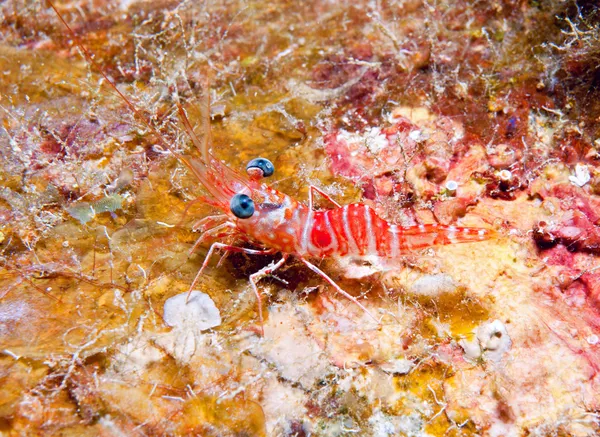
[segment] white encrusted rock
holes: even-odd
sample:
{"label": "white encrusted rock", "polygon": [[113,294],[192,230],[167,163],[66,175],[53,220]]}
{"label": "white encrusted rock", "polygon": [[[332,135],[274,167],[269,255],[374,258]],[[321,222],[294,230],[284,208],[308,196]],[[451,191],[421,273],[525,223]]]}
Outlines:
{"label": "white encrusted rock", "polygon": [[400,374],[402,375],[407,374],[413,369],[415,365],[413,361],[402,358],[398,358],[400,359],[395,359],[385,362],[380,365],[381,370],[387,373],[394,374]]}
{"label": "white encrusted rock", "polygon": [[465,353],[465,358],[474,361],[482,357],[485,359],[497,362],[501,360],[503,355],[511,348],[512,342],[505,326],[499,319],[494,321],[481,325],[475,330],[476,338],[470,341],[462,340],[459,343]]}
{"label": "white encrusted rock", "polygon": [[221,317],[218,309],[212,300],[207,294],[197,291],[192,291],[189,301],[186,303],[187,293],[182,293],[167,299],[164,305],[163,317],[167,325],[181,330],[190,331],[201,331],[221,325]]}
{"label": "white encrusted rock", "polygon": [[458,287],[458,285],[451,276],[444,274],[432,274],[423,276],[415,281],[409,288],[409,292],[414,295],[428,297],[433,297],[448,293],[454,292]]}
{"label": "white encrusted rock", "polygon": [[577,164],[575,168],[575,174],[570,176],[569,177],[569,181],[573,184],[579,187],[582,187],[588,183],[591,179],[590,173],[588,167],[582,164]]}
{"label": "white encrusted rock", "polygon": [[298,308],[288,303],[283,305],[274,305],[270,308],[269,316],[264,325],[264,338],[259,342],[254,343],[251,347],[252,354],[272,366],[281,378],[299,384],[306,389],[313,386],[319,380],[332,371],[327,357],[318,343],[310,336],[306,335],[306,327]]}

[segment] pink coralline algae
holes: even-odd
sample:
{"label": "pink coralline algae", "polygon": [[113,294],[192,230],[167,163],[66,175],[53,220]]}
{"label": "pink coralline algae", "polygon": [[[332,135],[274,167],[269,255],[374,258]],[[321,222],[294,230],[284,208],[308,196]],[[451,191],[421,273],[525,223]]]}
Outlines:
{"label": "pink coralline algae", "polygon": [[325,150],[330,159],[330,168],[333,173],[357,181],[365,181],[370,177],[374,179],[398,170],[411,161],[418,152],[418,143],[421,133],[420,128],[405,118],[401,118],[392,125],[383,128],[377,127],[371,128],[361,135],[348,132],[342,129],[330,133],[324,137]]}
{"label": "pink coralline algae", "polygon": [[600,252],[600,229],[597,225],[600,219],[600,201],[594,196],[589,194],[582,188],[567,184],[560,184],[540,193],[547,199],[555,198],[560,206],[562,213],[553,222],[540,221],[534,230],[534,239],[543,247],[559,243],[564,245],[570,250],[596,253]]}
{"label": "pink coralline algae", "polygon": [[[466,214],[468,208],[476,204],[483,191],[477,184],[469,184],[473,180],[477,180],[488,168],[486,153],[482,144],[474,138],[465,136],[462,125],[446,117],[434,117],[420,109],[412,110],[402,108],[398,111],[418,118],[418,124],[401,115],[391,116],[391,124],[369,128],[360,133],[351,133],[343,129],[335,130],[325,135],[324,146],[331,172],[356,183],[363,189],[363,196],[376,204],[386,204],[383,209],[412,206],[417,202],[429,202],[436,220],[445,224],[452,223]],[[410,209],[403,208],[403,217],[414,215]],[[493,171],[489,171],[488,181],[498,179]]]}

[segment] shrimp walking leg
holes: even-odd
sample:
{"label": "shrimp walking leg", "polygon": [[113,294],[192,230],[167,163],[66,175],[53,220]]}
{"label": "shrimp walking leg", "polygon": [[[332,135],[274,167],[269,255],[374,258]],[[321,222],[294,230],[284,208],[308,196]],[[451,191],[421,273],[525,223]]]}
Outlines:
{"label": "shrimp walking leg", "polygon": [[213,254],[215,250],[219,249],[228,251],[233,252],[238,252],[245,253],[253,255],[264,255],[273,254],[277,251],[273,249],[263,250],[256,250],[238,247],[225,244],[221,243],[213,243],[210,248],[201,267],[193,281],[189,289],[188,294],[186,300],[186,304],[189,300],[189,298],[194,287],[201,276],[204,270],[208,265]]}
{"label": "shrimp walking leg", "polygon": [[220,223],[228,220],[228,216],[225,214],[216,214],[218,215],[213,215],[205,217],[195,222],[192,227],[192,232],[203,232],[209,227]]}
{"label": "shrimp walking leg", "polygon": [[[181,226],[183,223],[191,207],[199,203],[205,203],[204,198],[201,196],[197,198],[189,201],[188,201],[180,219],[177,225],[177,226]],[[223,214],[218,214],[220,215],[215,215],[206,217],[206,219],[219,216],[227,216]],[[194,226],[196,226],[198,222],[195,223]]]}
{"label": "shrimp walking leg", "polygon": [[257,298],[258,312],[261,329],[262,336],[264,336],[264,328],[262,308],[262,299],[259,292],[257,284],[261,279],[271,274],[285,263],[288,258],[288,254],[283,254],[282,258],[278,261],[269,265],[254,273],[250,275],[250,282],[256,297]]}
{"label": "shrimp walking leg", "polygon": [[367,314],[378,324],[381,322],[372,314],[353,296],[348,293],[335,283],[336,282],[332,279],[324,272],[304,258],[299,256],[300,259],[307,267],[327,281],[328,283],[334,287],[337,292],[341,294],[354,303],[359,307]]}
{"label": "shrimp walking leg", "polygon": [[312,210],[314,206],[313,200],[314,192],[318,193],[333,204],[338,208],[339,208],[343,207],[326,193],[317,187],[313,185],[309,185],[309,208]]}
{"label": "shrimp walking leg", "polygon": [[227,222],[206,231],[199,237],[193,246],[188,252],[190,256],[194,253],[197,248],[203,243],[212,238],[220,238],[223,232],[230,233],[235,229],[235,224]]}

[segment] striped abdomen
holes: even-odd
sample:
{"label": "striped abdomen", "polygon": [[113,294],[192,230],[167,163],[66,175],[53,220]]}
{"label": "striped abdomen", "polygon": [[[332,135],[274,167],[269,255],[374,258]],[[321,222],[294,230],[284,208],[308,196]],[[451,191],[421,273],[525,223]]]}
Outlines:
{"label": "striped abdomen", "polygon": [[310,233],[310,240],[306,250],[313,256],[346,255],[376,255],[384,257],[395,257],[412,250],[441,245],[484,240],[491,238],[493,234],[492,230],[477,228],[467,228],[432,224],[403,227],[390,224],[378,216],[372,208],[363,204],[352,204],[336,209],[314,213]]}

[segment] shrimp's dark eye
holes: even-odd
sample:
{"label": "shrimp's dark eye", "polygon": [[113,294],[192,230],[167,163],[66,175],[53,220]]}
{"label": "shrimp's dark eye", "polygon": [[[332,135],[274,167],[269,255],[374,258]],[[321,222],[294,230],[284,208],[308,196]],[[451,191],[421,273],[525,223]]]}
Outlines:
{"label": "shrimp's dark eye", "polygon": [[261,177],[267,177],[272,176],[275,170],[273,165],[269,160],[265,158],[260,157],[251,160],[247,165],[246,170],[250,174],[259,169],[262,173]]}
{"label": "shrimp's dark eye", "polygon": [[232,197],[230,204],[230,209],[233,214],[237,217],[241,219],[245,219],[251,217],[254,213],[255,209],[253,200],[248,196],[244,194],[237,194]]}

